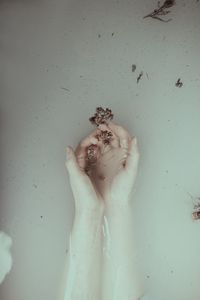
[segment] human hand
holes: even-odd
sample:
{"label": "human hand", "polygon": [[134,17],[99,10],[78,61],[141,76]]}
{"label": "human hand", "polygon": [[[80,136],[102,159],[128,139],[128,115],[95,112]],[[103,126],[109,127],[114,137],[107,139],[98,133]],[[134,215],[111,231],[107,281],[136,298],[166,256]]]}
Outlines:
{"label": "human hand", "polygon": [[130,201],[130,197],[136,178],[138,166],[139,158],[139,153],[137,143],[137,139],[131,137],[127,131],[122,127],[113,123],[114,122],[109,122],[109,124],[101,124],[99,127],[100,130],[106,130],[112,133],[113,137],[109,145],[107,145],[103,151],[101,148],[101,155],[99,158],[97,170],[103,174],[103,179],[100,184],[100,189],[106,204],[122,204],[125,202]]}
{"label": "human hand", "polygon": [[[101,195],[96,187],[93,177],[89,176],[86,171],[87,163],[87,150],[90,145],[96,145],[97,145],[98,141],[96,137],[95,137],[98,131],[99,130],[95,130],[95,131],[81,141],[74,152],[72,147],[68,146],[67,149],[66,167],[68,171],[70,183],[75,202],[76,209],[83,210],[83,209],[88,210],[97,209],[103,206],[103,201]],[[96,158],[98,155],[98,147],[96,146],[95,148],[95,152]]]}

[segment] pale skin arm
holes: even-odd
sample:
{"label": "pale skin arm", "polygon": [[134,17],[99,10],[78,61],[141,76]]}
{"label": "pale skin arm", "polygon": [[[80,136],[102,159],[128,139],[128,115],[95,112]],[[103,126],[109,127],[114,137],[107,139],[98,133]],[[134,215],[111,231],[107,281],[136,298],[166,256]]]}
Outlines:
{"label": "pale skin arm", "polygon": [[93,133],[81,142],[77,148],[75,154],[71,147],[67,147],[67,158],[66,165],[69,175],[70,182],[75,202],[75,217],[72,230],[70,236],[69,250],[66,263],[65,264],[65,271],[63,275],[59,300],[101,300],[101,266],[102,232],[103,200],[88,176],[85,174],[84,170],[86,149],[88,145],[95,142],[93,135]]}
{"label": "pale skin arm", "polygon": [[[75,155],[71,148],[66,165],[70,176],[70,182],[75,201],[75,219],[70,239],[70,251],[66,268],[66,274],[63,281],[61,299],[68,300],[90,299],[97,300],[103,299],[104,300],[136,300],[141,294],[139,290],[135,274],[134,264],[135,252],[133,237],[134,228],[132,223],[131,204],[131,192],[134,185],[139,157],[136,139],[132,139],[126,130],[110,122],[109,127],[106,125],[101,125],[99,129],[112,131],[113,135],[113,140],[107,148],[95,139],[95,135],[97,131],[92,134],[79,145]],[[83,172],[85,163],[85,150],[87,146],[98,143],[98,158],[96,166],[88,176]],[[104,254],[103,276],[100,269],[102,249],[101,226],[104,222],[104,232],[106,244]],[[103,277],[103,284],[101,287],[101,278]]]}
{"label": "pale skin arm", "polygon": [[127,300],[138,300],[142,294],[140,289],[137,271],[135,268],[136,257],[134,241],[134,235],[133,216],[132,212],[131,205],[127,204],[126,205],[117,207],[112,207],[107,208],[106,213],[108,232],[106,232],[107,236],[109,234],[109,247],[107,244],[108,251],[108,255],[106,255],[104,260],[103,275],[103,295],[102,300],[106,300],[110,299],[114,300],[118,300],[122,299]]}
{"label": "pale skin arm", "polygon": [[119,153],[119,159],[115,160],[115,166],[118,164],[118,170],[113,177],[111,176],[110,181],[105,183],[104,189],[105,213],[104,221],[105,235],[105,246],[106,248],[104,260],[103,275],[103,295],[102,300],[138,300],[142,294],[141,289],[139,285],[137,273],[135,266],[136,257],[134,239],[134,230],[132,208],[133,197],[131,193],[133,189],[136,178],[139,158],[139,153],[136,138],[131,138],[127,131],[120,126],[110,123],[108,126],[102,125],[102,129],[112,130],[114,137],[111,147],[111,151],[116,157]]}

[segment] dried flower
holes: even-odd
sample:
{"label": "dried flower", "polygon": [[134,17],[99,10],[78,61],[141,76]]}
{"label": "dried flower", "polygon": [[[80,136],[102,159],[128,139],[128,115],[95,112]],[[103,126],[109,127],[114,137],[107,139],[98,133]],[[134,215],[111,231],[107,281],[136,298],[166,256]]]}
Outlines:
{"label": "dried flower", "polygon": [[[113,119],[113,114],[111,110],[111,109],[106,108],[105,111],[102,107],[98,107],[97,106],[95,115],[90,118],[89,119],[90,122],[95,125],[98,126],[101,124],[105,124],[106,123],[110,120]],[[97,160],[97,152],[98,146],[93,144],[91,144],[88,148],[87,146],[86,155],[86,164],[85,171],[88,175],[92,166],[96,164]],[[106,145],[108,145],[110,142],[112,138],[113,134],[107,130],[100,130],[100,133],[97,134],[96,137],[100,142],[100,140]]]}
{"label": "dried flower", "polygon": [[[200,209],[200,202],[194,205],[194,209]],[[198,199],[199,199],[199,198],[198,197]]]}
{"label": "dried flower", "polygon": [[153,10],[153,12],[143,17],[144,18],[150,17],[161,21],[164,22],[168,22],[172,20],[172,19],[165,20],[159,17],[160,16],[164,16],[170,13],[171,12],[165,9],[172,7],[174,4],[175,6],[175,0],[167,0],[163,3],[164,4],[160,6],[160,0],[158,3],[158,8]]}
{"label": "dried flower", "polygon": [[86,153],[86,165],[84,169],[87,174],[89,175],[89,173],[91,169],[92,166],[96,164],[97,158],[97,145],[91,144],[88,148],[87,146]]}
{"label": "dried flower", "polygon": [[196,211],[195,210],[192,214],[192,218],[195,220],[196,220],[200,219],[200,210]]}
{"label": "dried flower", "polygon": [[97,125],[95,126],[100,126],[98,125],[103,124],[107,122],[105,121],[112,120],[113,118],[113,114],[111,110],[111,109],[106,108],[105,111],[102,107],[98,107],[97,106],[95,115],[90,118],[89,119],[89,120],[91,123]]}
{"label": "dried flower", "polygon": [[95,163],[97,158],[96,156],[97,146],[98,145],[91,144],[87,149],[87,160],[91,163]]}
{"label": "dried flower", "polygon": [[173,0],[166,0],[163,5],[163,7],[167,8],[172,7],[175,3],[175,1]]}
{"label": "dried flower", "polygon": [[111,140],[113,135],[112,132],[110,132],[106,130],[105,131],[101,131],[100,134],[97,134],[96,137],[98,140],[102,140],[104,144],[109,144]]}

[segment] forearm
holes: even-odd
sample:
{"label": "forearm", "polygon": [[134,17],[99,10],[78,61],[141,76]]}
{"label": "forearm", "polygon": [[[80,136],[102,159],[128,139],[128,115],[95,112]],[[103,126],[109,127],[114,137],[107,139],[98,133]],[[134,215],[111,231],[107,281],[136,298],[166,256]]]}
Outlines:
{"label": "forearm", "polygon": [[101,231],[103,210],[101,209],[87,211],[78,209],[75,213],[75,217],[73,226],[72,231],[70,235],[70,240],[68,256],[67,263],[67,271],[65,293],[63,300],[94,300],[99,299],[100,280],[101,250]]}
{"label": "forearm", "polygon": [[134,240],[134,230],[133,221],[132,208],[130,204],[124,204],[120,206],[116,204],[111,206],[108,205],[105,212],[105,216],[104,225],[107,230],[105,231],[107,244],[106,242],[105,248],[106,247],[104,263],[104,273],[105,277],[104,284],[104,296],[103,300],[112,300],[119,299],[130,300],[138,299],[139,293],[138,278],[137,273],[135,268],[136,256],[136,250]]}

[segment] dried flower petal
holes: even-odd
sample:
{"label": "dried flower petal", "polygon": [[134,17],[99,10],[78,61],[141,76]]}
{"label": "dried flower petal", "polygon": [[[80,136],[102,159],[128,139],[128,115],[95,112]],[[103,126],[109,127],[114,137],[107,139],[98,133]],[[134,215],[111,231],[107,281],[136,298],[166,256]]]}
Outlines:
{"label": "dried flower petal", "polygon": [[105,131],[101,131],[100,134],[97,134],[96,137],[98,140],[102,140],[104,144],[109,144],[111,140],[113,135],[112,132],[110,132],[106,130]]}
{"label": "dried flower petal", "polygon": [[91,144],[87,149],[87,160],[91,163],[95,163],[97,158],[97,145]]}
{"label": "dried flower petal", "polygon": [[98,107],[97,106],[95,115],[90,118],[89,119],[90,122],[95,125],[98,126],[101,124],[107,123],[105,122],[112,119],[113,119],[113,114],[111,110],[111,109],[106,108],[105,111],[102,107]]}
{"label": "dried flower petal", "polygon": [[175,6],[175,0],[167,0],[163,3],[164,4],[160,6],[160,0],[158,3],[158,8],[153,10],[153,12],[143,17],[144,18],[151,17],[151,18],[159,20],[163,22],[168,22],[172,20],[170,19],[166,20],[162,19],[159,17],[157,16],[162,16],[166,15],[170,13],[170,11],[165,11],[165,9],[172,7],[174,4]]}
{"label": "dried flower petal", "polygon": [[196,220],[200,219],[200,210],[196,211],[195,210],[192,214],[192,218],[195,220]]}
{"label": "dried flower petal", "polygon": [[167,8],[172,7],[175,3],[175,1],[173,0],[166,0],[163,5],[163,7]]}

